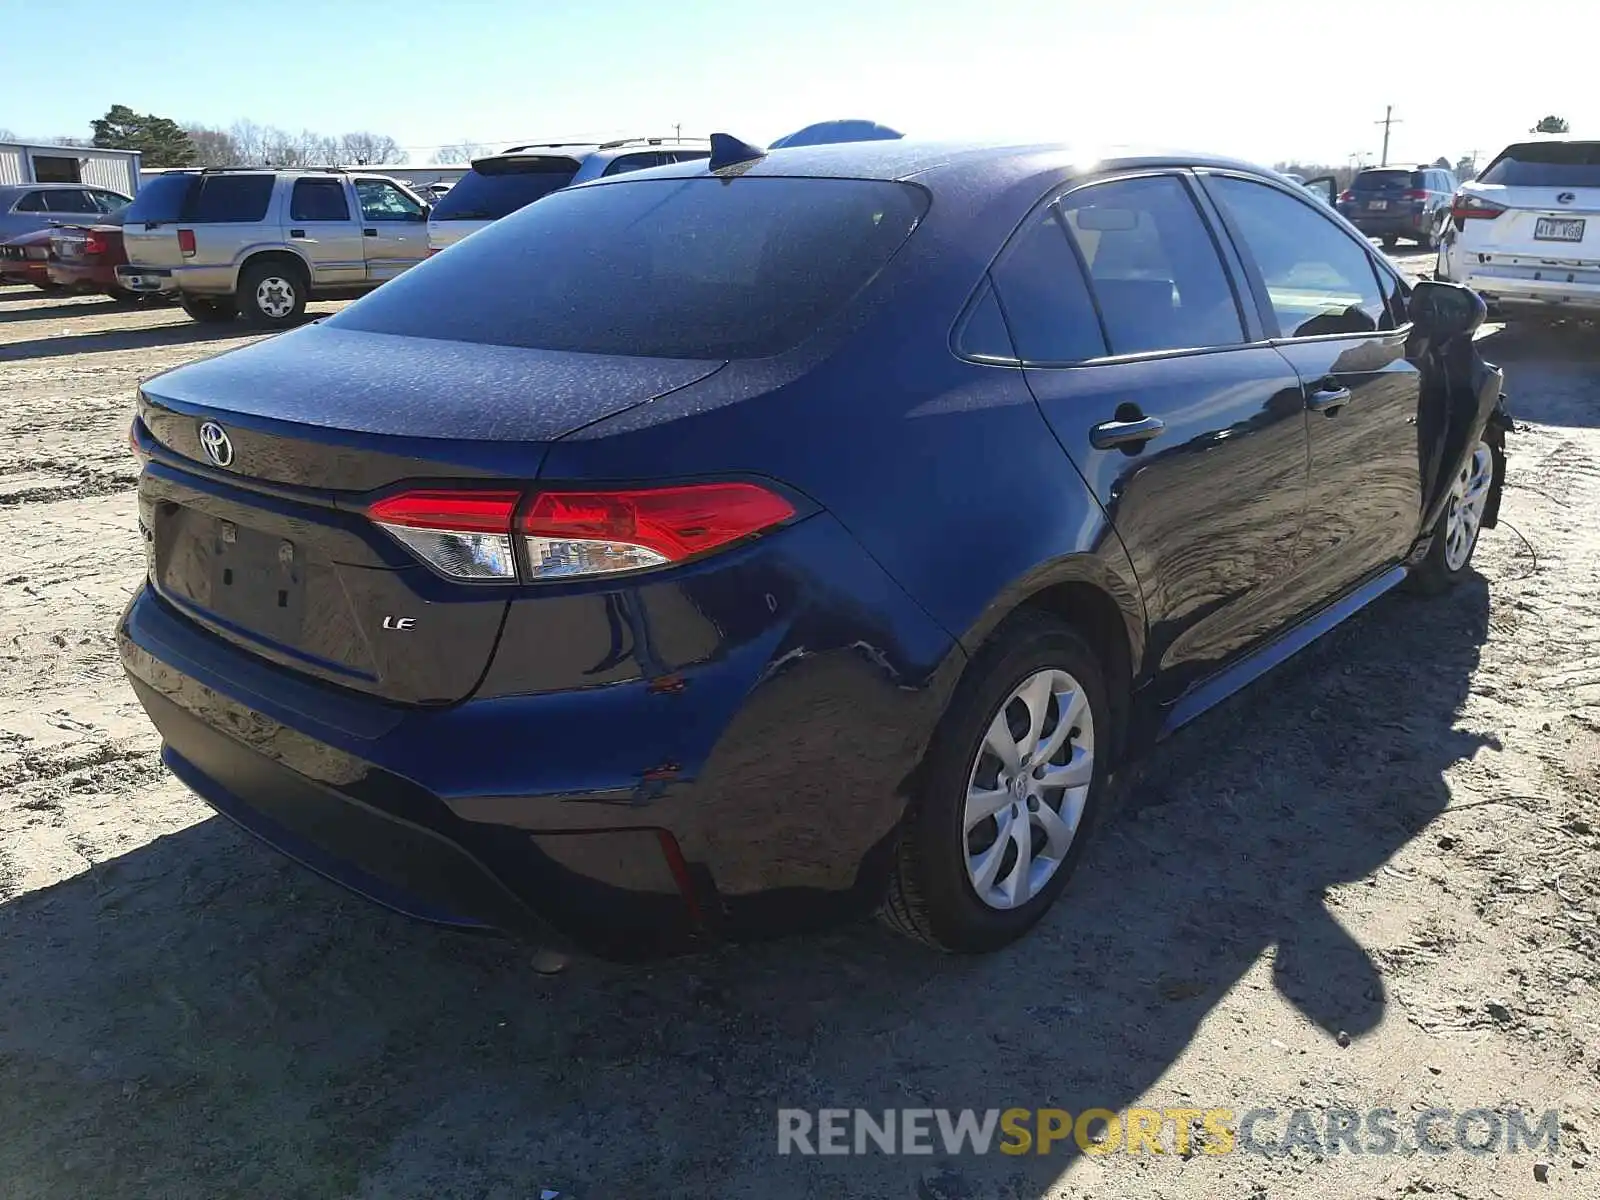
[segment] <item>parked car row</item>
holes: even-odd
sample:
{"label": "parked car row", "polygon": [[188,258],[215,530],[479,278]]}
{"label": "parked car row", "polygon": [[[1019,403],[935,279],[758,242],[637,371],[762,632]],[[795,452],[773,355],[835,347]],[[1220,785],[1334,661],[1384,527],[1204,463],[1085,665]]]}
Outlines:
{"label": "parked car row", "polygon": [[6,214],[14,227],[32,221],[33,227],[0,245],[0,280],[31,284],[43,290],[102,293],[123,304],[141,299],[118,284],[116,266],[127,262],[122,229],[129,199],[115,192],[72,185],[33,185],[9,190],[19,194]]}

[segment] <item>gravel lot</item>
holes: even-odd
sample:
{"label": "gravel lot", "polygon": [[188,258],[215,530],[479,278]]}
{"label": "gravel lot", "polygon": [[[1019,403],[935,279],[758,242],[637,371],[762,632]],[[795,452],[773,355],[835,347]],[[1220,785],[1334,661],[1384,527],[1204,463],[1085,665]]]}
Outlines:
{"label": "gravel lot", "polygon": [[[1501,527],[1478,550],[1481,576],[1441,602],[1393,596],[1178,738],[1147,765],[1129,812],[1105,830],[1066,900],[1027,943],[982,962],[933,958],[869,926],[634,970],[582,962],[557,979],[539,978],[512,946],[422,928],[348,896],[238,835],[171,780],[114,658],[113,623],[143,570],[125,432],[137,380],[247,339],[194,326],[175,308],[122,312],[100,299],[47,299],[27,288],[0,288],[0,1148],[0,1195],[8,1197],[539,1197],[541,1186],[579,1197],[1183,1197],[1508,1197],[1600,1195],[1600,587],[1600,336],[1594,326],[1504,330],[1486,338],[1520,419]],[[1566,1123],[1555,1155],[1113,1156],[778,1158],[777,1107],[1232,1107],[1559,1110]]]}

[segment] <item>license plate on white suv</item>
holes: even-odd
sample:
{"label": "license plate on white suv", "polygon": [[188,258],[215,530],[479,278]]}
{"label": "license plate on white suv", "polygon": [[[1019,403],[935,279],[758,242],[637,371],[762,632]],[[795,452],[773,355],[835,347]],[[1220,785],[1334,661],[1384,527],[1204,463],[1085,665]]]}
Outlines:
{"label": "license plate on white suv", "polygon": [[1540,217],[1536,220],[1534,238],[1538,240],[1568,242],[1583,242],[1586,223],[1585,219],[1557,218]]}

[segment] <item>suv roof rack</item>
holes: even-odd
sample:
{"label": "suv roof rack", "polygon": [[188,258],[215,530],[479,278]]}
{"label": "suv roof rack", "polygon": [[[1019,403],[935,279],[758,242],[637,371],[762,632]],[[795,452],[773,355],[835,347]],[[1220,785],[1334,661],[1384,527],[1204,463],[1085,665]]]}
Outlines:
{"label": "suv roof rack", "polygon": [[597,143],[589,142],[552,142],[548,143],[532,143],[514,146],[497,153],[508,154],[531,150],[558,149],[593,146]]}
{"label": "suv roof rack", "polygon": [[[199,174],[239,172],[256,172],[297,171],[347,174],[350,168],[331,166],[308,166],[280,167],[269,165],[253,165],[249,166],[206,167],[197,169]],[[187,168],[178,170],[190,170]]]}

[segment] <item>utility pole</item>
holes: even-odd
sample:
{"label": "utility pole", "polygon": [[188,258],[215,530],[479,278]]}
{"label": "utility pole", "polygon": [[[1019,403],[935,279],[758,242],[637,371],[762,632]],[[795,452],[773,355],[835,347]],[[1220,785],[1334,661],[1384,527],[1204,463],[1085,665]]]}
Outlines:
{"label": "utility pole", "polygon": [[1403,123],[1400,119],[1392,118],[1393,106],[1389,104],[1386,108],[1386,114],[1383,120],[1375,123],[1383,126],[1384,130],[1383,148],[1380,166],[1387,166],[1390,138],[1390,132],[1392,124]]}
{"label": "utility pole", "polygon": [[675,131],[675,141],[681,142],[681,123],[674,123],[673,127]]}

